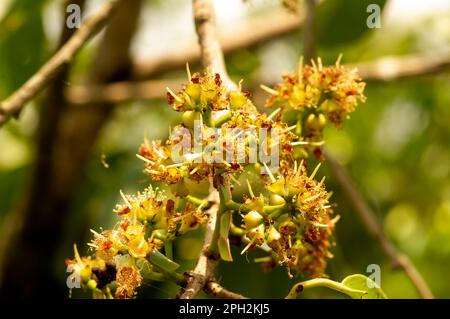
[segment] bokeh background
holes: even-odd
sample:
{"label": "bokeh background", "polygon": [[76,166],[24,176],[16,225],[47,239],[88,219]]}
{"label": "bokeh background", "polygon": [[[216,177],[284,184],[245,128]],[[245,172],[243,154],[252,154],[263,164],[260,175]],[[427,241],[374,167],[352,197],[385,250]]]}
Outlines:
{"label": "bokeh background", "polygon": [[[190,1],[164,0],[133,0],[120,10],[121,23],[111,20],[111,32],[101,32],[78,54],[74,62],[52,86],[26,107],[18,120],[13,120],[0,130],[0,289],[2,297],[67,297],[65,259],[73,256],[72,246],[75,242],[83,254],[88,254],[89,228],[112,227],[117,220],[112,210],[120,200],[119,189],[131,193],[145,188],[151,181],[142,173],[142,163],[134,156],[145,134],[151,139],[163,139],[180,118],[163,100],[165,83],[170,83],[175,90],[185,79],[184,64],[164,65],[169,56],[191,61],[192,71],[201,71],[195,58],[198,54]],[[401,251],[409,255],[430,286],[436,297],[450,298],[450,234],[450,75],[443,66],[425,74],[389,79],[367,79],[367,102],[361,105],[342,129],[328,128],[325,136],[327,149],[347,169],[354,182],[376,214],[387,235]],[[419,64],[440,56],[450,56],[450,2],[445,0],[390,0],[386,1],[326,0],[317,7],[315,38],[317,53],[326,64],[332,64],[341,52],[344,64],[358,64],[389,56],[404,57],[412,54],[424,57],[412,63]],[[215,0],[217,22],[223,45],[257,31],[274,29],[290,21],[297,21],[295,26],[247,45],[243,44],[226,51],[226,64],[233,80],[245,79],[243,87],[251,91],[262,111],[266,95],[258,87],[259,83],[273,84],[286,72],[294,69],[302,51],[302,24],[304,9],[301,2],[297,13],[289,12],[276,0]],[[59,45],[64,24],[66,1],[52,0],[1,0],[0,5],[0,100],[4,99],[28,79],[52,54]],[[352,273],[366,274],[368,264],[379,264],[381,268],[381,286],[390,298],[419,298],[418,294],[404,273],[393,270],[378,244],[370,238],[325,164],[319,175],[325,175],[341,218],[336,229],[336,245],[327,272],[332,279],[339,280]],[[221,263],[219,278],[225,287],[252,297],[269,298],[284,297],[292,284],[283,268],[267,273],[252,261],[259,253],[239,256],[239,248],[233,248],[235,263]],[[175,255],[185,270],[193,266],[201,244],[201,230],[175,242]],[[135,92],[138,99],[124,97],[118,87],[91,97],[85,92],[97,85],[130,79],[145,80],[147,85]],[[174,285],[146,282],[139,291],[141,297],[173,298],[177,290]],[[382,6],[381,29],[370,29],[366,27],[367,7],[371,2]],[[68,2],[84,4],[82,16],[88,16],[97,10],[103,1],[77,1]],[[316,289],[303,293],[304,298],[342,297],[327,290]],[[79,291],[73,291],[74,297],[90,297]],[[261,21],[256,30],[251,21]],[[110,93],[115,100],[104,101]]]}

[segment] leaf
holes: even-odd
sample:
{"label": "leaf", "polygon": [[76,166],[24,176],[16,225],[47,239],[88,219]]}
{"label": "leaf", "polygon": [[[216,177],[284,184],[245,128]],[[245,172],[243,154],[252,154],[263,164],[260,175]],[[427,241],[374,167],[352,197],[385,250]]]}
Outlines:
{"label": "leaf", "polygon": [[[359,274],[354,274],[356,275],[351,275],[345,278],[342,282],[343,285],[352,289],[364,291],[367,293],[362,296],[363,299],[385,299],[387,298],[385,294],[382,290],[374,281],[367,277],[363,275]],[[353,298],[359,298],[359,296],[350,296]]]}
{"label": "leaf", "polygon": [[225,213],[220,216],[220,225],[218,243],[217,243],[220,256],[224,261],[233,261],[230,248],[229,239],[228,240],[229,231],[231,220],[231,215],[228,211],[228,213]]}
{"label": "leaf", "polygon": [[152,264],[164,270],[169,272],[174,271],[180,267],[180,265],[168,258],[157,250],[152,250],[152,251],[147,257],[148,261]]}
{"label": "leaf", "polygon": [[317,287],[326,287],[347,295],[354,299],[386,299],[386,296],[379,286],[377,286],[375,282],[363,275],[359,274],[347,276],[341,283],[324,278],[317,278],[295,284],[291,289],[289,293],[286,297],[286,299],[295,299],[298,293],[305,289]]}

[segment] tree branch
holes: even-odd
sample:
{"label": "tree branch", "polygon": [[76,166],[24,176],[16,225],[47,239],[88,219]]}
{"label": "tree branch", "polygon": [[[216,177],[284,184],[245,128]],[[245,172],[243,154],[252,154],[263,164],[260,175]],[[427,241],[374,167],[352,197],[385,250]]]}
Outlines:
{"label": "tree branch", "polygon": [[362,196],[353,184],[348,174],[345,170],[329,153],[325,153],[326,160],[338,183],[361,220],[367,231],[379,244],[384,252],[389,258],[393,268],[400,268],[404,271],[416,288],[421,297],[427,299],[433,298],[433,295],[427,284],[410,259],[405,255],[398,253],[395,247],[392,243],[386,236],[374,213],[364,200]]}
{"label": "tree branch", "polygon": [[315,57],[315,46],[314,37],[315,31],[316,9],[316,4],[317,6],[316,0],[306,0],[306,16],[303,31],[303,46],[304,59],[307,64],[310,60]]}
{"label": "tree branch", "polygon": [[219,260],[219,256],[216,254],[211,254],[209,250],[216,223],[219,204],[219,196],[211,177],[210,184],[210,194],[207,199],[210,203],[210,207],[206,212],[209,216],[208,222],[207,222],[203,247],[194,270],[190,271],[185,274],[187,284],[185,288],[181,288],[176,297],[180,299],[192,299],[202,290],[203,290],[208,281],[214,280],[214,272]]}
{"label": "tree branch", "polygon": [[349,67],[357,67],[360,75],[365,81],[389,81],[405,77],[424,75],[442,72],[449,68],[450,64],[450,52],[444,52],[446,53],[420,54],[415,54],[400,56],[388,56],[377,59],[375,61],[360,63],[353,65],[346,65]]}
{"label": "tree branch", "polygon": [[[181,289],[176,296],[181,299],[190,299],[195,297],[199,291],[203,290],[209,281],[214,281],[214,273],[220,257],[214,248],[216,243],[218,231],[218,226],[220,221],[219,210],[221,199],[217,190],[219,186],[220,182],[211,177],[210,182],[210,195],[208,199],[212,204],[208,210],[209,218],[206,229],[204,242],[202,251],[197,262],[196,266],[192,272],[187,273],[187,283],[186,287]],[[228,76],[221,47],[216,35],[214,9],[211,0],[193,0],[194,19],[201,51],[201,61],[205,69],[219,73],[226,84],[231,88],[235,88],[236,84],[231,81]],[[227,181],[227,176],[223,178]]]}
{"label": "tree branch", "polygon": [[38,94],[43,89],[63,70],[63,66],[71,62],[76,54],[88,40],[101,30],[105,26],[113,11],[121,0],[109,0],[96,14],[84,22],[65,45],[45,64],[21,87],[8,98],[0,104],[0,126],[7,122],[12,117],[18,117],[25,104]]}
{"label": "tree branch", "polygon": [[240,294],[230,291],[226,289],[216,282],[214,281],[208,281],[205,286],[204,289],[205,292],[212,295],[217,298],[222,299],[248,299],[248,298]]}
{"label": "tree branch", "polygon": [[[276,11],[258,16],[232,26],[227,27],[222,34],[218,34],[219,40],[221,44],[223,53],[227,54],[231,52],[244,48],[248,48],[294,31],[300,26],[304,18],[302,13],[297,15],[289,14],[280,9]],[[191,65],[199,63],[201,58],[198,46],[189,45],[185,47],[180,48],[167,52],[162,58],[150,58],[144,61],[135,61],[133,69],[133,74],[136,79],[150,79],[155,75],[178,69],[183,66],[187,61]]]}
{"label": "tree branch", "polygon": [[[133,100],[165,99],[165,87],[176,87],[185,80],[152,80],[142,81],[120,82],[113,83],[103,86],[90,86],[76,85],[69,88],[65,91],[65,95],[70,102],[75,105],[81,105],[88,104],[92,102],[109,102],[116,103]],[[370,62],[365,62],[346,65],[349,68],[357,68],[362,78],[366,81],[391,81],[400,78],[434,74],[444,72],[450,68],[450,54],[443,54],[431,56],[422,54],[407,55],[394,57],[383,57]],[[182,67],[184,64],[180,62],[176,67]],[[254,86],[249,89],[254,90],[258,88]],[[276,83],[268,83],[269,86]]]}

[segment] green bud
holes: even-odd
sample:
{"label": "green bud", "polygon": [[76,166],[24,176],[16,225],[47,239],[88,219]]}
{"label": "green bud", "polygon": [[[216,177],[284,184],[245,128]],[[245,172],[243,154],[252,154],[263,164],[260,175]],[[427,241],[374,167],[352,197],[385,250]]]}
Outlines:
{"label": "green bud", "polygon": [[231,91],[229,95],[231,109],[235,110],[240,108],[241,107],[247,102],[247,98],[242,92],[236,91]]}
{"label": "green bud", "polygon": [[187,85],[184,90],[195,102],[198,102],[200,100],[201,88],[200,84],[192,83],[191,83]]}
{"label": "green bud", "polygon": [[91,290],[96,290],[97,286],[97,282],[95,280],[91,279],[90,279],[87,284],[87,287]]}
{"label": "green bud", "polygon": [[313,130],[319,131],[323,129],[326,123],[326,119],[324,115],[321,113],[317,115],[313,114],[311,114],[309,115],[306,121],[306,126],[307,124],[308,129]]}
{"label": "green bud", "polygon": [[244,222],[247,229],[250,229],[259,226],[264,220],[263,216],[256,211],[251,211],[245,215],[243,219],[244,219]]}
{"label": "green bud", "polygon": [[182,116],[182,121],[185,126],[192,129],[193,127],[194,129],[194,124],[196,120],[199,121],[200,121],[201,117],[201,113],[200,112],[192,111],[185,111]]}
{"label": "green bud", "polygon": [[284,202],[286,202],[282,196],[275,194],[271,194],[269,198],[269,204],[272,205],[281,205],[286,203]]}

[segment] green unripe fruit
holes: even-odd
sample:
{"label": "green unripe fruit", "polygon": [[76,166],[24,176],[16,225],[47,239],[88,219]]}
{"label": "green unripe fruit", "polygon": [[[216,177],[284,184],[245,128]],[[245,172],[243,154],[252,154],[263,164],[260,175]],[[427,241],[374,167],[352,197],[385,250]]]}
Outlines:
{"label": "green unripe fruit", "polygon": [[97,282],[95,280],[91,279],[90,279],[87,284],[87,287],[91,290],[95,290],[97,287]]}
{"label": "green unripe fruit", "polygon": [[247,229],[250,229],[258,226],[263,223],[264,219],[263,216],[256,211],[251,211],[245,215],[243,219],[244,219],[244,222]]}
{"label": "green unripe fruit", "polygon": [[217,127],[219,127],[226,122],[231,119],[231,111],[229,110],[222,110],[220,111],[213,111],[211,115],[211,121],[212,126]]}
{"label": "green unripe fruit", "polygon": [[275,194],[271,194],[269,198],[269,204],[272,205],[281,205],[285,204],[285,201],[283,197],[279,195]]}
{"label": "green unripe fruit", "polygon": [[166,240],[167,236],[167,230],[163,229],[157,229],[153,231],[152,234],[154,237],[160,240]]}
{"label": "green unripe fruit", "polygon": [[201,113],[196,111],[185,111],[182,116],[182,121],[185,126],[192,129],[194,128],[195,121],[200,121],[201,119]]}
{"label": "green unripe fruit", "polygon": [[307,119],[306,122],[307,127],[311,130],[315,130],[319,131],[323,129],[326,123],[326,119],[324,115],[321,113],[317,115],[313,114],[310,114]]}

